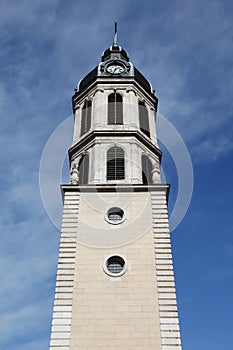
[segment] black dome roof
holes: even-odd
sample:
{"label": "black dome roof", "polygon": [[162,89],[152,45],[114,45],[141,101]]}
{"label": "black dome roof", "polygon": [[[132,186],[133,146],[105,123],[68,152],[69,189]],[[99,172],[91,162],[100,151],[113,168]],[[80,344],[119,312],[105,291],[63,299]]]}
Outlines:
{"label": "black dome roof", "polygon": [[[105,73],[104,70],[102,76],[101,66],[107,64],[113,60],[122,60],[126,62],[129,62],[128,54],[122,47],[117,44],[114,44],[103,52],[100,65],[96,67],[90,72],[79,82],[78,87],[75,94],[81,92],[89,86],[94,82],[95,82],[98,77],[104,77],[104,79],[113,79],[113,76]],[[131,77],[135,79],[150,95],[154,97],[154,92],[152,91],[152,87],[149,81],[143,76],[139,70],[138,70],[131,63],[129,64],[133,67],[130,75],[125,75],[121,78],[126,81],[126,78]]]}

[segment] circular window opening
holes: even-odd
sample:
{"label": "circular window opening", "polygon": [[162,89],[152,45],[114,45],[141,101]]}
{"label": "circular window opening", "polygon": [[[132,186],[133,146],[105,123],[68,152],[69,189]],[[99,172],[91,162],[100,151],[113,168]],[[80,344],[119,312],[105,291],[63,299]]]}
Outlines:
{"label": "circular window opening", "polygon": [[120,256],[110,256],[105,262],[104,266],[104,270],[107,274],[111,276],[116,277],[123,275],[126,271],[126,263],[124,259]]}
{"label": "circular window opening", "polygon": [[123,268],[124,268],[125,262],[122,257],[116,256],[112,256],[114,257],[110,257],[107,261],[107,267],[108,271],[114,274],[118,274],[122,272]]}
{"label": "circular window opening", "polygon": [[111,208],[110,208],[107,213],[107,217],[108,221],[114,224],[117,224],[122,222],[124,217],[124,212],[121,208],[115,207]]}

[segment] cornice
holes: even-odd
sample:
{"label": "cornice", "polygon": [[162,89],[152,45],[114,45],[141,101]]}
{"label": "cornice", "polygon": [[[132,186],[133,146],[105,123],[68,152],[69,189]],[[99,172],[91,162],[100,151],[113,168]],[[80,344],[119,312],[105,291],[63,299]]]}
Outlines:
{"label": "cornice", "polygon": [[97,130],[89,133],[85,135],[85,137],[79,141],[69,149],[69,158],[71,159],[72,155],[85,147],[86,145],[91,143],[95,138],[100,137],[106,137],[110,138],[121,137],[134,137],[138,140],[144,145],[151,151],[158,156],[160,161],[161,161],[162,153],[158,147],[157,147],[150,141],[141,133],[138,131],[122,130],[116,131],[118,130]]}
{"label": "cornice", "polygon": [[90,93],[93,89],[94,88],[100,84],[122,85],[131,84],[135,85],[142,93],[146,95],[148,99],[152,102],[155,107],[155,110],[157,110],[158,100],[158,98],[154,95],[152,93],[150,94],[136,81],[134,77],[123,77],[115,78],[113,81],[112,77],[99,77],[84,90],[80,92],[78,91],[72,96],[72,100],[73,112],[75,112],[76,106],[78,104],[79,100],[84,98],[84,96]]}
{"label": "cornice", "polygon": [[136,192],[161,192],[161,191],[165,192],[167,201],[168,201],[168,199],[170,188],[170,184],[152,184],[148,185],[138,184],[101,184],[79,185],[61,184],[60,188],[61,186],[62,197],[64,201],[64,194],[67,192],[91,193],[106,192],[118,193],[121,192],[131,192],[129,193]]}

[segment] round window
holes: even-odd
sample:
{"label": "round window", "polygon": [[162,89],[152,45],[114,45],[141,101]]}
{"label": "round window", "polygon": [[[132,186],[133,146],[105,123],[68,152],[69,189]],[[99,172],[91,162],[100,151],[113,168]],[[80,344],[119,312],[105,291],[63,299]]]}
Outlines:
{"label": "round window", "polygon": [[119,255],[115,255],[108,258],[105,262],[104,267],[103,265],[104,270],[107,274],[111,276],[116,277],[123,275],[126,271],[126,263],[124,259],[120,256]]}
{"label": "round window", "polygon": [[124,212],[121,208],[115,207],[113,207],[108,210],[106,218],[107,218],[107,221],[113,224],[117,224],[121,223],[124,219]]}

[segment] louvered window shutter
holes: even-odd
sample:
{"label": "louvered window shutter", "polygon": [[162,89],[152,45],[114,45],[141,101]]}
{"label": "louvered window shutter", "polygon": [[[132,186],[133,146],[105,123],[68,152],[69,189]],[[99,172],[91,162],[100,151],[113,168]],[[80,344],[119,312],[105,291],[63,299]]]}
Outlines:
{"label": "louvered window shutter", "polygon": [[86,114],[86,130],[85,132],[89,131],[91,126],[91,111],[92,103],[91,101],[87,101]]}
{"label": "louvered window shutter", "polygon": [[121,95],[116,93],[113,93],[109,95],[108,100],[108,124],[110,125],[123,124],[123,108],[122,97]]}
{"label": "louvered window shutter", "polygon": [[123,111],[122,96],[120,94],[116,94],[116,111],[115,124],[123,124]]}
{"label": "louvered window shutter", "polygon": [[148,112],[146,107],[144,103],[140,101],[139,104],[139,116],[140,128],[143,133],[145,133],[149,138],[150,136],[149,123]]}
{"label": "louvered window shutter", "polygon": [[83,155],[79,163],[79,183],[80,185],[84,185],[88,183],[89,167],[89,156],[90,155],[87,154]]}
{"label": "louvered window shutter", "polygon": [[109,94],[108,101],[108,124],[115,124],[115,104],[114,100],[115,94],[111,94],[110,96]]}
{"label": "louvered window shutter", "polygon": [[125,178],[124,156],[124,151],[119,147],[113,147],[108,150],[107,155],[107,180],[120,180]]}
{"label": "louvered window shutter", "polygon": [[81,124],[81,136],[86,133],[86,132],[90,130],[91,124],[91,112],[92,102],[90,101],[85,101],[82,111]]}
{"label": "louvered window shutter", "polygon": [[152,184],[152,165],[150,160],[147,156],[143,155],[142,158],[142,162],[141,160],[142,166],[142,178],[143,184]]}

